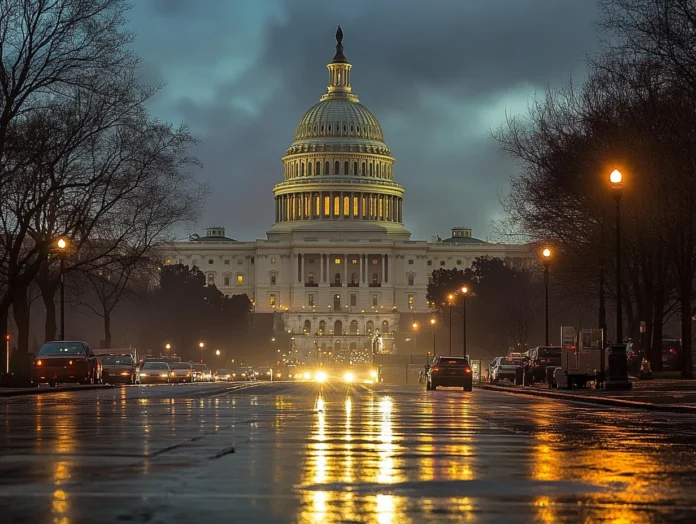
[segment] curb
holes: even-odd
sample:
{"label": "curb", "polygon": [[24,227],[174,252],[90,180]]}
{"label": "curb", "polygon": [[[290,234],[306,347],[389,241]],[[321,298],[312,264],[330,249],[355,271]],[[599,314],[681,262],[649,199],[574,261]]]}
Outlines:
{"label": "curb", "polygon": [[47,388],[31,387],[19,389],[14,389],[10,391],[2,391],[0,388],[0,398],[4,398],[21,396],[44,395],[42,394],[61,393],[75,391],[80,391],[102,389],[111,389],[116,386],[109,384],[96,384],[94,385],[83,385],[79,386]]}
{"label": "curb", "polygon": [[488,385],[480,385],[479,389],[519,395],[533,396],[551,398],[562,400],[600,405],[647,410],[648,411],[696,414],[696,406],[691,406],[675,404],[658,404],[610,398],[592,397],[539,390],[521,389]]}

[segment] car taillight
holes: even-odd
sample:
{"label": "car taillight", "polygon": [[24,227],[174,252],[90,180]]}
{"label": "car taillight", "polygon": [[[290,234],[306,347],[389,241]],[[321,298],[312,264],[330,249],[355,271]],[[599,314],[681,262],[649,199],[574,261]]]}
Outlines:
{"label": "car taillight", "polygon": [[472,371],[470,367],[466,367],[465,370],[466,373],[471,373]]}
{"label": "car taillight", "polygon": [[669,351],[669,353],[674,355],[675,353],[676,355],[676,350],[674,348],[670,348]]}
{"label": "car taillight", "polygon": [[42,366],[43,364],[42,360],[37,360],[39,361],[36,361],[35,365],[38,366]]}
{"label": "car taillight", "polygon": [[439,371],[439,367],[435,366],[437,367],[433,367],[432,370],[433,372],[437,372]]}

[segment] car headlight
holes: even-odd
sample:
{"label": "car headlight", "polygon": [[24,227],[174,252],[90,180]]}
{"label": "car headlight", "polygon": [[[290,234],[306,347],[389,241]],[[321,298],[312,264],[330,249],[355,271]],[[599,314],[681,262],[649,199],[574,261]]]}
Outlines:
{"label": "car headlight", "polygon": [[344,381],[347,383],[352,383],[355,379],[355,377],[353,373],[351,372],[346,372],[344,375]]}
{"label": "car headlight", "polygon": [[307,380],[311,379],[311,374],[309,372],[305,372],[303,376],[303,378]]}
{"label": "car headlight", "polygon": [[315,376],[315,380],[318,382],[324,382],[327,380],[327,376],[325,372],[321,371],[318,371]]}
{"label": "car headlight", "polygon": [[145,377],[148,375],[145,373],[140,373],[139,376],[141,377]]}
{"label": "car headlight", "polygon": [[[162,373],[161,376],[162,377],[166,378],[169,375],[166,373]],[[174,373],[170,373],[169,376],[174,376]]]}
{"label": "car headlight", "polygon": [[377,378],[378,374],[376,370],[371,370],[370,372],[370,376],[373,378]]}

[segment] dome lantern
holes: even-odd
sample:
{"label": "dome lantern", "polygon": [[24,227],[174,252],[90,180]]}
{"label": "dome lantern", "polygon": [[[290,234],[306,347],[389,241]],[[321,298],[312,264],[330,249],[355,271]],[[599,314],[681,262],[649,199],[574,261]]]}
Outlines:
{"label": "dome lantern", "polygon": [[321,100],[343,98],[355,102],[359,101],[356,95],[352,94],[350,82],[350,73],[352,66],[347,60],[343,51],[343,31],[339,24],[336,34],[336,53],[331,62],[327,66],[329,73],[329,80],[328,93],[322,96]]}

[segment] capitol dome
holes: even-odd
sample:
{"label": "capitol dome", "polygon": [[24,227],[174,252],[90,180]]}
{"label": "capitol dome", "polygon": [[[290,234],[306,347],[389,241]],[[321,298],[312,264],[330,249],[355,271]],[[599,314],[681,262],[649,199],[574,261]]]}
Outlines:
{"label": "capitol dome", "polygon": [[351,87],[351,67],[343,52],[343,34],[340,25],[336,35],[337,42],[335,57],[327,66],[329,73],[328,91],[302,116],[296,129],[294,139],[282,160],[284,167],[284,181],[274,186],[276,220],[273,230],[277,232],[299,229],[325,228],[340,229],[372,229],[376,227],[392,235],[407,237],[411,235],[403,228],[402,215],[403,187],[393,181],[393,167],[395,160],[385,143],[381,125],[373,113],[358,100]]}

